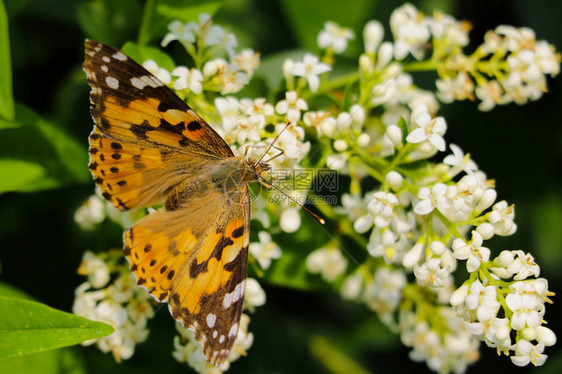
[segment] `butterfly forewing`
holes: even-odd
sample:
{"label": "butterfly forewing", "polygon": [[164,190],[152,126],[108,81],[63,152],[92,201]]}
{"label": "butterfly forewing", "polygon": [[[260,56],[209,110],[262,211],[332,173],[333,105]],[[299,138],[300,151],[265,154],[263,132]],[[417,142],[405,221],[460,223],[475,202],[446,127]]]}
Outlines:
{"label": "butterfly forewing", "polygon": [[95,41],[87,41],[84,67],[91,89],[91,113],[96,125],[90,136],[90,169],[105,198],[122,210],[147,206],[167,198],[165,208],[149,214],[124,233],[125,253],[138,284],[146,288],[159,301],[168,302],[172,315],[186,327],[192,329],[195,337],[202,345],[209,362],[218,365],[224,362],[233,346],[238,331],[244,296],[249,239],[250,201],[246,182],[232,191],[225,191],[225,184],[217,180],[217,174],[225,178],[239,163],[226,143],[209,125],[157,78],[117,49]]}
{"label": "butterfly forewing", "polygon": [[150,145],[163,148],[172,148],[178,152],[197,154],[209,157],[232,157],[233,153],[221,137],[196,113],[164,84],[141,66],[117,49],[95,41],[86,41],[86,58],[83,66],[92,89],[90,97],[92,115],[101,132],[112,138],[140,145]]}

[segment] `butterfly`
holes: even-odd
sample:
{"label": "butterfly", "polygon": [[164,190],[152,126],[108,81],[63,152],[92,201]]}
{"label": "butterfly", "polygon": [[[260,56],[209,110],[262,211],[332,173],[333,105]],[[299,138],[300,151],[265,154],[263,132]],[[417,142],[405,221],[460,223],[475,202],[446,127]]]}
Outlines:
{"label": "butterfly", "polygon": [[252,157],[236,157],[225,141],[194,111],[162,82],[118,49],[95,41],[86,41],[84,69],[90,87],[90,111],[95,124],[89,138],[90,170],[104,197],[121,211],[150,206],[165,200],[163,208],[142,218],[124,233],[124,252],[139,285],[145,287],[159,302],[167,302],[172,316],[194,332],[195,339],[201,343],[208,361],[217,366],[224,362],[232,349],[238,332],[244,297],[250,228],[250,198],[248,184],[270,168],[268,164]]}

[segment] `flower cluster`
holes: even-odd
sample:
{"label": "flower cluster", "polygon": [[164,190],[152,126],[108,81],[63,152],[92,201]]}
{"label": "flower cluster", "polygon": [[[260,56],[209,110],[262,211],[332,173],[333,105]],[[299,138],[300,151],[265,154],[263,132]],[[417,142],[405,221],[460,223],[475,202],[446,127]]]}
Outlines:
{"label": "flower cluster", "polygon": [[[152,299],[147,291],[137,285],[134,275],[123,265],[119,265],[119,261],[123,258],[120,249],[98,255],[86,251],[77,273],[88,277],[87,281],[83,283],[76,289],[73,312],[89,319],[107,323],[114,327],[115,332],[109,336],[95,340],[87,341],[82,345],[96,344],[102,352],[111,352],[117,362],[129,359],[134,353],[136,345],[146,340],[149,334],[146,322],[154,316],[154,310]],[[112,275],[114,275],[114,280],[110,282]]]}
{"label": "flower cluster", "polygon": [[[208,15],[201,15],[198,23],[173,22],[161,45],[176,41],[182,44],[191,57],[193,67],[178,66],[170,72],[147,60],[144,65],[184,99],[195,93],[198,106],[207,110],[201,115],[221,119],[211,123],[237,155],[263,156],[274,170],[295,170],[305,166],[315,171],[304,189],[282,188],[282,177],[270,181],[294,199],[317,197],[320,192],[312,187],[320,169],[335,171],[346,188],[336,190],[339,206],[318,203],[314,206],[331,226],[326,242],[311,248],[280,247],[277,237],[298,231],[304,222],[294,202],[274,205],[269,198],[275,190],[263,190],[253,199],[251,216],[259,230],[253,230],[249,249],[250,264],[265,281],[278,258],[309,250],[303,268],[337,288],[343,298],[360,302],[379,316],[412,349],[410,356],[439,372],[461,372],[478,359],[480,341],[510,356],[515,365],[542,365],[546,358],[544,348],[555,343],[555,334],[545,326],[545,305],[553,294],[530,253],[505,250],[496,255],[486,242],[493,237],[515,234],[514,206],[498,199],[494,183],[459,145],[447,144],[446,135],[449,124],[438,113],[440,102],[479,98],[481,110],[490,110],[494,105],[538,99],[546,89],[546,78],[558,74],[560,56],[548,43],[536,40],[532,30],[501,26],[487,34],[483,44],[467,56],[469,23],[438,12],[427,17],[409,3],[393,11],[390,20],[391,40],[385,41],[384,28],[379,21],[369,21],[362,31],[364,51],[358,58],[356,71],[337,76],[330,75],[338,59],[355,37],[351,30],[328,21],[317,37],[319,52],[284,61],[279,66],[281,91],[264,98],[233,96],[252,78],[260,56],[249,49],[236,54],[236,37],[213,23]],[[253,335],[248,330],[249,314],[244,314],[236,344],[227,362],[220,369],[208,365],[191,332],[180,327],[174,342],[174,357],[201,372],[222,372],[252,345]],[[75,220],[90,230],[112,212],[95,196],[76,212]],[[265,302],[265,294],[256,280],[248,279],[244,308],[250,312]],[[89,276],[88,288],[104,286],[108,281],[101,262],[90,259],[83,273]],[[415,71],[436,71],[436,93],[416,86]],[[353,259],[341,243],[353,243],[364,252],[364,260]],[[77,305],[86,305],[85,291],[77,292]],[[467,275],[459,288],[454,281],[466,271]],[[108,292],[89,304],[95,309]]]}
{"label": "flower cluster", "polygon": [[[239,326],[239,330],[233,347],[227,359],[220,367],[216,367],[208,362],[200,344],[195,339],[192,330],[184,328],[181,324],[177,323],[176,327],[179,334],[174,339],[174,350],[172,354],[177,361],[187,364],[199,373],[211,374],[216,373],[221,373],[230,367],[230,363],[247,354],[247,350],[253,345],[253,334],[247,330],[250,322],[250,318],[248,314],[242,314]],[[256,307],[265,304],[265,293],[257,281],[251,277],[246,280],[246,289],[244,299],[244,309],[253,312]]]}

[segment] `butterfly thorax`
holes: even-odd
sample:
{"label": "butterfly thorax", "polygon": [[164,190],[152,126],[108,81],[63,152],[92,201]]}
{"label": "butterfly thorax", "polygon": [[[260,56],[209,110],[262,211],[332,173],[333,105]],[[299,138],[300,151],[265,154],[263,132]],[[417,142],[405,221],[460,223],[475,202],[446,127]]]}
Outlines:
{"label": "butterfly thorax", "polygon": [[167,210],[175,210],[189,204],[189,201],[196,198],[199,199],[205,196],[210,196],[209,192],[224,194],[231,197],[231,200],[236,200],[236,194],[245,193],[248,184],[253,181],[258,180],[261,174],[271,168],[267,163],[259,162],[253,157],[229,157],[216,161],[210,162],[202,168],[192,173],[188,171],[186,174],[186,180],[174,187],[170,193],[165,205]]}

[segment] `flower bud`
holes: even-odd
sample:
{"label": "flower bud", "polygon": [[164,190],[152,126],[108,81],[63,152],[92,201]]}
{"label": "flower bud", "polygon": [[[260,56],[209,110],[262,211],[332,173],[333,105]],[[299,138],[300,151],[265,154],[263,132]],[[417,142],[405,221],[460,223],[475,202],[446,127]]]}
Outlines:
{"label": "flower bud", "polygon": [[383,43],[382,43],[378,51],[376,66],[377,70],[382,70],[393,58],[393,44],[390,42],[385,42]]}
{"label": "flower bud", "polygon": [[352,119],[349,113],[345,112],[342,112],[338,115],[337,120],[337,128],[340,132],[345,133],[350,128],[352,123]]}
{"label": "flower bud", "polygon": [[536,339],[537,335],[535,328],[533,328],[527,327],[522,330],[522,334],[523,338],[527,340],[532,341]]}
{"label": "flower bud", "polygon": [[395,171],[388,172],[385,178],[386,182],[395,190],[397,190],[401,187],[403,182],[403,178],[400,173],[399,173]]}
{"label": "flower bud", "polygon": [[416,243],[404,256],[402,262],[403,266],[408,269],[412,269],[417,263],[421,257],[421,253],[423,249],[423,245],[420,243]]}
{"label": "flower bud", "polygon": [[462,304],[465,300],[468,293],[469,288],[467,285],[463,285],[452,293],[450,298],[450,302],[452,306],[457,306]]}
{"label": "flower bud", "polygon": [[369,54],[373,55],[383,38],[384,34],[384,30],[382,25],[379,21],[373,20],[367,23],[364,28],[363,33],[365,51]]}
{"label": "flower bud", "polygon": [[391,125],[387,127],[386,131],[386,135],[396,147],[400,146],[402,143],[402,132],[400,128],[396,125]]}
{"label": "flower bud", "polygon": [[347,150],[348,146],[347,142],[344,140],[339,139],[339,140],[334,141],[334,149],[339,152],[343,152]]}
{"label": "flower bud", "polygon": [[552,330],[546,327],[542,326],[538,326],[535,328],[537,335],[537,339],[539,342],[543,342],[546,346],[551,346],[555,344],[557,339],[556,340],[556,336]]}
{"label": "flower bud", "polygon": [[506,268],[513,263],[514,259],[514,254],[510,251],[505,250],[500,253],[500,254],[494,261],[497,265]]}
{"label": "flower bud", "polygon": [[490,207],[495,201],[497,197],[497,193],[495,189],[487,189],[487,190],[483,192],[482,196],[476,208],[477,211],[482,212]]}
{"label": "flower bud", "polygon": [[360,105],[356,104],[350,107],[349,113],[351,114],[353,127],[359,129],[360,129],[363,124],[365,123],[366,115],[364,108]]}
{"label": "flower bud", "polygon": [[494,226],[489,223],[481,223],[476,229],[477,232],[481,235],[484,240],[487,240],[493,237],[494,233]]}
{"label": "flower bud", "polygon": [[363,147],[367,146],[370,141],[371,140],[369,135],[365,133],[364,133],[360,135],[359,136],[356,141],[358,146],[361,147]]}
{"label": "flower bud", "polygon": [[280,220],[280,226],[283,231],[288,233],[292,233],[298,230],[301,224],[301,219],[297,209],[295,208],[287,208],[282,212]]}
{"label": "flower bud", "polygon": [[367,55],[363,54],[362,54],[359,59],[359,66],[362,73],[368,76],[369,76],[373,74],[374,68],[374,64],[372,60]]}
{"label": "flower bud", "polygon": [[445,251],[446,247],[445,246],[442,242],[438,241],[434,241],[430,244],[430,248],[434,254],[438,256],[442,255]]}

